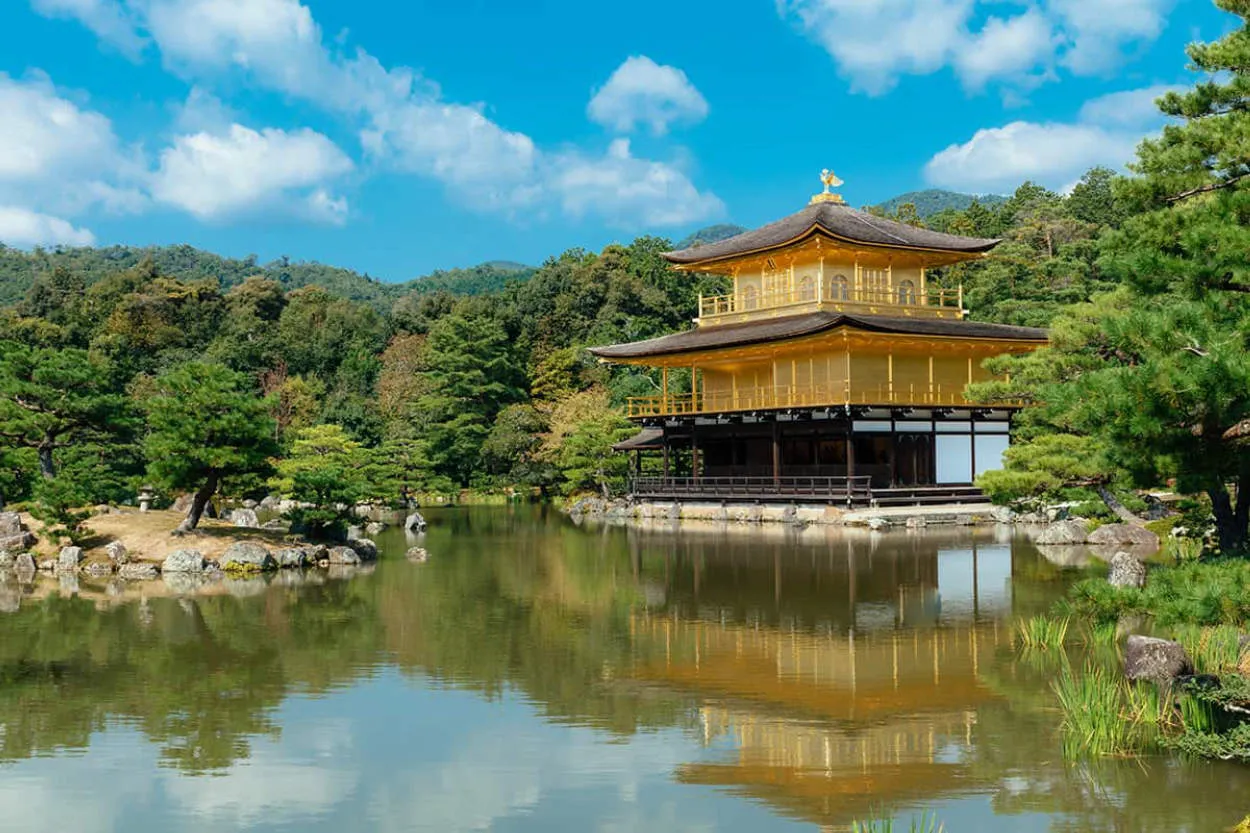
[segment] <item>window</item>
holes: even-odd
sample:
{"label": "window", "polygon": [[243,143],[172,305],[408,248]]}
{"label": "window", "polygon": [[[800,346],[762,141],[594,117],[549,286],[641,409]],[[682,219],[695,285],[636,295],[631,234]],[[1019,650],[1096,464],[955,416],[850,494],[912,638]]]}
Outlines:
{"label": "window", "polygon": [[910,280],[903,280],[898,286],[898,303],[901,305],[916,305],[918,301],[917,293],[915,283]]}
{"label": "window", "polygon": [[798,300],[803,301],[811,301],[816,299],[816,293],[814,281],[811,275],[803,275],[798,282]]}
{"label": "window", "polygon": [[830,284],[830,296],[833,301],[845,301],[849,300],[849,281],[845,275],[839,274],[834,276]]}
{"label": "window", "polygon": [[742,291],[742,298],[743,308],[747,310],[754,310],[758,308],[758,291],[754,286],[748,285]]}

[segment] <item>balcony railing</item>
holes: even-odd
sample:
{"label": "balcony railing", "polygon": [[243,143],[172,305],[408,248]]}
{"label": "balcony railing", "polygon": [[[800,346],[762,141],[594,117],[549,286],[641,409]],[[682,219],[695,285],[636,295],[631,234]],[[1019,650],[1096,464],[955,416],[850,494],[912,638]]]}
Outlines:
{"label": "balcony railing", "polygon": [[[740,388],[735,391],[701,391],[697,394],[670,394],[666,396],[635,397],[628,399],[628,417],[680,416],[748,411],[849,405],[886,406],[966,407],[989,404],[975,402],[965,397],[963,386],[883,384],[878,386],[854,386],[843,382],[825,385]],[[1023,403],[995,403],[999,405],[1015,406]]]}
{"label": "balcony railing", "polygon": [[754,499],[784,496],[844,500],[848,502],[867,502],[872,500],[871,476],[765,476],[635,477],[631,483],[631,493],[636,497],[670,498],[687,496]]}
{"label": "balcony railing", "polygon": [[815,281],[810,284],[759,293],[740,292],[721,296],[699,297],[699,317],[703,322],[728,323],[717,319],[744,320],[772,310],[777,314],[794,314],[820,310],[868,312],[872,314],[915,315],[930,317],[962,317],[962,287],[951,289],[932,288],[922,292],[914,287],[903,285],[894,288],[852,287],[842,283],[830,284],[824,281]]}

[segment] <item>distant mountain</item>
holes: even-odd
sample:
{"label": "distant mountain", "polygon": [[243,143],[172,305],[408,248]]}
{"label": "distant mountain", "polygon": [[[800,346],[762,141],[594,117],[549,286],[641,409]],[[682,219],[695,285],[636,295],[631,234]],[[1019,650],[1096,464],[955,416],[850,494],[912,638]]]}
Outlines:
{"label": "distant mountain", "polygon": [[897,196],[874,207],[888,214],[893,214],[904,204],[913,202],[920,218],[925,219],[948,209],[965,210],[975,200],[988,208],[996,207],[1007,200],[1006,196],[990,194],[982,195],[974,195],[940,189],[928,189],[926,190],[910,192]]}
{"label": "distant mountain", "polygon": [[227,258],[186,245],[151,247],[68,247],[27,251],[6,247],[0,243],[0,306],[14,303],[23,297],[37,275],[62,267],[85,275],[89,283],[108,275],[134,267],[147,258],[151,258],[159,273],[182,279],[214,279],[226,290],[253,276],[268,277],[291,289],[312,285],[320,286],[334,295],[371,304],[380,309],[387,309],[399,298],[411,292],[428,293],[444,291],[462,295],[474,295],[495,291],[510,282],[527,280],[534,268],[509,261],[492,261],[464,269],[439,270],[427,276],[400,283],[388,283],[355,271],[313,262],[297,262],[285,257],[262,265],[255,256],[239,259]]}
{"label": "distant mountain", "polygon": [[676,244],[676,250],[689,248],[700,245],[705,245],[729,238],[746,231],[744,227],[732,224],[716,224],[698,230],[683,239]]}

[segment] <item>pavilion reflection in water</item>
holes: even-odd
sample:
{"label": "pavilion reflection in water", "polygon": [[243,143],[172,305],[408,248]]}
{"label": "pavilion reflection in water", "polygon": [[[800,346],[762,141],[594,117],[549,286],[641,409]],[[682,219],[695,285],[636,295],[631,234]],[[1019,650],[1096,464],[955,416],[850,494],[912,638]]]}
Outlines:
{"label": "pavilion reflection in water", "polygon": [[638,644],[651,646],[636,673],[642,680],[694,694],[709,760],[684,764],[676,774],[684,782],[726,788],[761,800],[790,815],[837,830],[871,814],[993,787],[970,766],[978,709],[997,698],[980,680],[981,664],[1010,643],[1012,545],[981,533],[915,536],[857,534],[839,530],[822,546],[796,546],[778,540],[771,558],[761,556],[759,539],[740,546],[720,536],[674,536],[663,606],[634,614],[632,628]]}

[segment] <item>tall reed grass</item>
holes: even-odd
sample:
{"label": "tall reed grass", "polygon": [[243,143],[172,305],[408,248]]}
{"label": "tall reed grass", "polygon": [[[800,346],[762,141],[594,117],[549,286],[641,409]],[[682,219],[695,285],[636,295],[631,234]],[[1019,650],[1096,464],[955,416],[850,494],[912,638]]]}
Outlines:
{"label": "tall reed grass", "polygon": [[[852,822],[851,829],[852,833],[894,833],[897,829],[898,833],[903,833],[904,828],[896,827],[894,819],[875,819],[871,820],[857,821]],[[905,829],[906,833],[944,833],[945,829],[935,816],[926,811],[919,818],[913,817]]]}
{"label": "tall reed grass", "polygon": [[1029,650],[1061,651],[1069,639],[1070,618],[1055,618],[1043,615],[1017,620],[1014,627],[1013,640],[1017,646]]}
{"label": "tall reed grass", "polygon": [[1075,674],[1070,667],[1063,667],[1052,684],[1063,714],[1064,756],[1071,758],[1118,756],[1131,756],[1157,747],[1160,728],[1169,722],[1170,702],[1152,686],[1135,686],[1117,673],[1095,664],[1087,664],[1080,674]]}

